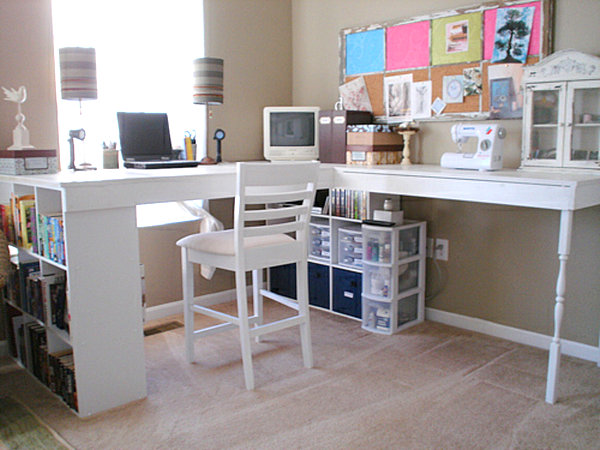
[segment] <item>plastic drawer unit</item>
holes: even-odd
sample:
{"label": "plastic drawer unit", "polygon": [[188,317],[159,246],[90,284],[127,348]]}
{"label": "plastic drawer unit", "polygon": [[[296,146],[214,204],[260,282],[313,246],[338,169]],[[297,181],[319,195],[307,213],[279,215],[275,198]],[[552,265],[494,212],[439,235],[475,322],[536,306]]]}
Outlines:
{"label": "plastic drawer unit", "polygon": [[361,318],[361,302],[362,280],[362,274],[337,268],[333,268],[333,303],[332,307],[333,311],[358,318]]}
{"label": "plastic drawer unit", "polygon": [[367,330],[384,334],[391,334],[418,323],[424,320],[425,257],[426,223],[422,222],[405,221],[403,225],[391,227],[381,227],[369,225],[362,225],[364,253],[362,276],[362,327]]}
{"label": "plastic drawer unit", "polygon": [[325,262],[329,262],[331,256],[330,233],[330,227],[328,224],[316,223],[310,223],[310,230],[309,258],[311,258]]}
{"label": "plastic drawer unit", "polygon": [[354,228],[338,228],[338,264],[353,268],[361,268],[362,266],[363,251],[362,242],[362,233],[360,227]]}

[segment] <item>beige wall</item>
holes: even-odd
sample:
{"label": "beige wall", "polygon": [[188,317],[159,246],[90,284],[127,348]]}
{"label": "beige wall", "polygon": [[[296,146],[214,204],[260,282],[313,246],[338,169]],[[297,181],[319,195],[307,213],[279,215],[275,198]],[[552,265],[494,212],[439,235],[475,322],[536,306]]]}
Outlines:
{"label": "beige wall", "polygon": [[[228,135],[223,143],[223,156],[226,161],[262,159],[262,108],[267,105],[291,104],[292,71],[291,42],[291,0],[272,0],[253,2],[242,0],[205,0],[205,8],[207,39],[207,55],[223,57],[225,61],[225,105],[213,107],[214,116],[210,123],[210,137],[216,127],[222,127]],[[51,13],[50,0],[0,0],[0,86],[19,88],[22,84],[27,86],[29,97],[24,109],[31,135],[32,144],[39,148],[56,148],[58,144]],[[174,244],[179,237],[197,231],[197,224],[190,223],[140,229],[140,259],[146,269],[147,305],[152,306],[181,299],[179,250]],[[0,100],[0,147],[11,146],[16,110],[15,105]],[[217,291],[234,287],[230,273],[218,271],[211,281],[201,279],[196,290],[197,294]],[[211,202],[211,211],[228,226],[231,226],[231,200]],[[2,321],[0,321],[0,339],[3,339]],[[211,152],[214,156],[214,142],[211,138]]]}
{"label": "beige wall", "polygon": [[[428,292],[435,292],[444,287],[438,296],[427,301],[427,306],[546,334],[552,334],[555,279],[558,270],[557,245],[559,214],[554,212],[467,203],[424,200],[410,198],[403,201],[407,216],[427,220],[430,236],[446,238],[450,240],[450,259],[448,263],[440,262],[441,281],[436,267],[429,263]],[[327,0],[293,0],[293,13],[294,103],[331,109],[337,98],[339,59],[338,37],[340,29],[423,15],[475,3],[463,0]],[[600,278],[598,272],[600,249],[600,207],[576,212],[572,255],[569,261],[564,338],[597,346],[600,320]],[[600,0],[557,0],[555,49],[573,48],[600,55],[600,41],[589,38],[597,34],[597,19],[600,15]],[[422,163],[438,164],[442,153],[455,147],[450,138],[451,122],[422,124],[417,145]],[[505,149],[505,167],[519,167],[521,139],[521,120],[501,121],[508,131]]]}

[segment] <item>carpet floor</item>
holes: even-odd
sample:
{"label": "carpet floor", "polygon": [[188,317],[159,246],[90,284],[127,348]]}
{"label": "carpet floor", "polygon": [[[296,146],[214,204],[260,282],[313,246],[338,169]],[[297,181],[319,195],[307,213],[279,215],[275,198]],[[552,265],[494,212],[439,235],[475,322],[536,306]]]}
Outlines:
{"label": "carpet floor", "polygon": [[[545,448],[600,448],[600,369],[596,364],[564,356],[562,360],[557,405],[544,403],[548,352],[428,321],[394,336],[381,336],[361,330],[359,322],[312,309],[311,318],[315,369],[303,368],[297,327],[265,336],[265,342],[253,345],[256,390],[249,392],[244,389],[238,334],[234,331],[214,335],[196,343],[196,364],[185,363],[183,327],[145,337],[148,398],[83,420],[76,417],[59,400],[16,365],[5,360],[0,367],[0,396],[10,394],[25,404],[77,449],[270,448],[310,448],[327,449],[350,448]],[[264,307],[268,319],[284,317],[283,308],[267,300]],[[182,319],[178,315],[166,321]]]}

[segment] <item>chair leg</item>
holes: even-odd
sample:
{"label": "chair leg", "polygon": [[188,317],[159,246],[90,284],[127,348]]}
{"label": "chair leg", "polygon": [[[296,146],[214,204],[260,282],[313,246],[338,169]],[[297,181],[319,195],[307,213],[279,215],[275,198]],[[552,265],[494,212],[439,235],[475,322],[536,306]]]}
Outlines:
{"label": "chair leg", "polygon": [[183,291],[184,313],[185,341],[185,349],[186,359],[188,363],[194,362],[194,313],[192,307],[194,303],[194,279],[193,264],[188,261],[186,248],[182,246],[182,277]]}
{"label": "chair leg", "polygon": [[238,269],[235,276],[236,280],[236,290],[240,338],[244,375],[246,387],[249,390],[254,389],[254,380],[252,362],[252,356],[251,343],[249,331],[248,310],[246,288],[246,280],[244,271]]}
{"label": "chair leg", "polygon": [[308,271],[307,260],[298,261],[296,265],[296,276],[297,298],[300,315],[304,317],[304,321],[300,325],[301,341],[303,358],[305,367],[309,368],[313,367],[313,360],[309,311],[308,300]]}
{"label": "chair leg", "polygon": [[[253,307],[254,313],[258,318],[255,323],[255,327],[263,324],[263,297],[260,293],[260,289],[262,288],[263,284],[263,269],[257,269],[252,271],[253,297]],[[256,336],[255,341],[259,343],[262,339],[262,336]]]}

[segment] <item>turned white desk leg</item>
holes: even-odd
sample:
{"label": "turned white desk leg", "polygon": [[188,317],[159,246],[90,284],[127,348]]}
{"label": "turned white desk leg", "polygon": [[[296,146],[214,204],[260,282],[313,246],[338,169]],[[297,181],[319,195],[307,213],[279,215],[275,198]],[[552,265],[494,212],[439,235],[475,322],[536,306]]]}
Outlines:
{"label": "turned white desk leg", "polygon": [[550,345],[548,369],[546,393],[546,402],[553,404],[556,400],[556,389],[559,373],[561,347],[560,340],[560,332],[564,311],[564,306],[566,286],[566,264],[569,256],[571,240],[573,216],[573,211],[567,210],[562,210],[561,215],[558,249],[559,261],[559,270],[556,287],[556,301],[554,315],[554,335]]}

